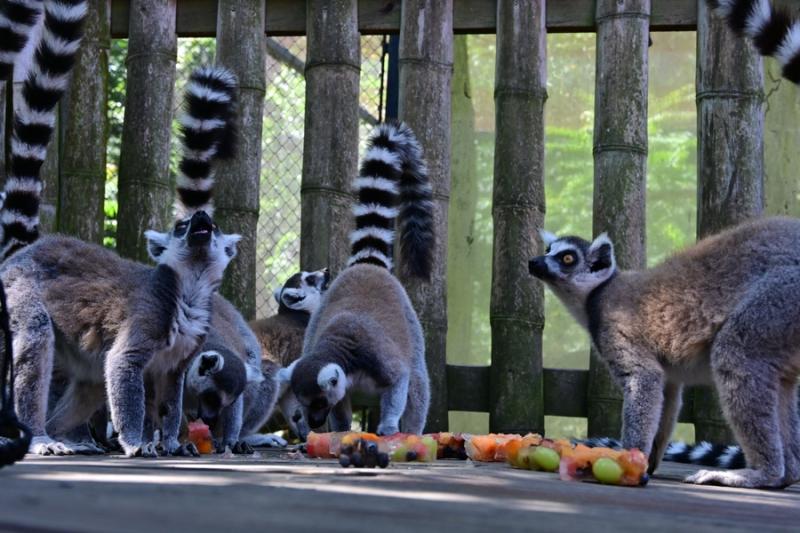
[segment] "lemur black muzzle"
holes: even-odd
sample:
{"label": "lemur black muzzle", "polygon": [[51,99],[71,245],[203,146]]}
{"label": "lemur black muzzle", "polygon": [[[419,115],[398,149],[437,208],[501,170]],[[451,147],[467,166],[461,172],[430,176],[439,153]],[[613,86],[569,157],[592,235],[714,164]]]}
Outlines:
{"label": "lemur black muzzle", "polygon": [[209,243],[211,239],[214,228],[212,219],[203,211],[198,211],[191,217],[188,233],[187,242],[190,247],[201,246]]}
{"label": "lemur black muzzle", "polygon": [[545,256],[538,256],[533,258],[529,262],[529,273],[534,276],[540,279],[545,279],[551,276],[548,267],[546,263]]}

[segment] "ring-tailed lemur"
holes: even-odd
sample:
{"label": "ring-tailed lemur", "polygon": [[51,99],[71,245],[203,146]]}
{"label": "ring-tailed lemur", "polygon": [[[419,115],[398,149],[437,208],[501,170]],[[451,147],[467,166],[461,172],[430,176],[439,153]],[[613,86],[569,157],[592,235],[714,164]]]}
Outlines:
{"label": "ring-tailed lemur", "polygon": [[624,392],[622,441],[626,448],[636,447],[650,455],[650,471],[658,466],[678,417],[683,384],[714,383],[726,417],[744,450],[749,468],[725,471],[701,471],[686,480],[697,484],[715,483],[744,487],[783,487],[800,480],[800,421],[797,414],[797,377],[800,366],[800,313],[796,304],[800,297],[800,219],[772,218],[746,223],[701,241],[656,267],[641,271],[617,271],[612,243],[604,233],[591,242],[575,237],[558,237],[542,231],[547,254],[530,259],[529,271],[548,285],[587,332]]}
{"label": "ring-tailed lemur", "polygon": [[380,393],[381,415],[377,430],[379,434],[392,434],[401,430],[420,434],[426,421],[430,394],[422,330],[415,312],[403,287],[390,271],[395,219],[399,218],[401,264],[410,275],[427,278],[430,274],[434,236],[432,192],[420,146],[407,125],[381,125],[372,135],[355,186],[359,201],[353,208],[357,226],[351,235],[352,253],[347,268],[337,277],[323,297],[320,309],[312,316],[305,335],[303,354],[289,370],[292,389],[303,407],[310,426],[316,428],[323,424],[330,414],[332,431],[349,430],[352,416],[348,392],[352,389],[373,390]]}
{"label": "ring-tailed lemur", "polygon": [[[327,288],[330,278],[328,269],[312,272],[301,272],[293,274],[274,294],[279,307],[278,313],[270,317],[252,321],[250,325],[260,344],[262,355],[262,371],[267,375],[273,375],[277,372],[280,388],[278,406],[291,431],[304,441],[310,429],[305,419],[299,402],[289,386],[289,372],[285,369],[301,356],[304,335],[311,316],[319,307],[323,293]],[[245,402],[246,420],[245,439],[253,445],[260,445],[264,439],[272,439],[272,435],[255,434],[267,421],[272,411],[271,406],[259,400],[263,394]]]}
{"label": "ring-tailed lemur", "polygon": [[[51,438],[87,420],[107,398],[112,421],[120,435],[119,441],[127,455],[156,456],[155,445],[142,439],[145,415],[144,373],[151,373],[158,388],[158,416],[163,419],[163,445],[168,453],[190,453],[194,450],[178,443],[184,375],[188,363],[204,341],[209,325],[212,298],[226,266],[235,255],[239,235],[224,235],[211,219],[212,165],[217,159],[232,152],[235,77],[222,68],[196,70],[187,86],[187,114],[181,119],[184,150],[178,181],[175,226],[169,233],[147,231],[148,251],[158,266],[152,267],[126,260],[103,247],[60,236],[46,236],[14,253],[0,268],[0,277],[7,288],[12,319],[16,364],[17,408],[21,419],[33,429],[32,453],[69,453],[69,448]],[[12,143],[12,175],[6,186],[7,198],[2,217],[6,254],[35,240],[39,231],[36,216],[41,186],[38,171],[44,152],[31,143],[40,139],[42,129],[52,130],[53,119],[52,106],[44,112],[39,101],[26,95],[32,111],[21,110],[16,143]],[[50,58],[40,90],[36,86],[36,76],[30,77],[22,94],[36,95],[35,88],[48,98],[41,100],[51,104],[55,75],[63,71],[63,57],[51,48],[69,43],[70,33],[60,39],[49,35],[65,28],[65,24],[47,25],[60,11],[50,9],[51,2],[45,2],[45,29],[37,57]],[[46,421],[48,393],[56,338],[73,349],[58,351],[72,381]]]}

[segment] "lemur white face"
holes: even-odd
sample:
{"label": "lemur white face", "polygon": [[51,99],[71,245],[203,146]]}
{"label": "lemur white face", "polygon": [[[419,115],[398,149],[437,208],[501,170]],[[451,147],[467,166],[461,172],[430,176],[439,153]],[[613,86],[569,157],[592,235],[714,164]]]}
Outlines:
{"label": "lemur white face", "polygon": [[206,349],[195,357],[186,372],[184,402],[184,410],[191,418],[202,419],[208,423],[214,421],[220,414],[222,410],[232,404],[242,393],[248,380],[248,376],[245,366],[238,357],[221,349]]}
{"label": "lemur white face", "polygon": [[320,370],[317,376],[317,382],[327,399],[330,405],[334,405],[343,399],[346,393],[346,375],[343,369],[337,364],[333,363],[329,363]]}
{"label": "lemur white face", "polygon": [[347,388],[347,376],[340,365],[333,363],[328,363],[317,369],[315,363],[309,363],[307,358],[300,358],[284,370],[278,380],[288,380],[295,396],[302,406],[310,428],[318,428],[324,424],[332,407],[338,403],[344,398]]}
{"label": "lemur white face", "polygon": [[546,283],[579,321],[585,321],[585,305],[587,297],[593,290],[612,276],[616,271],[613,245],[605,233],[601,234],[591,243],[581,238],[570,236],[560,238],[548,232],[542,231],[541,235],[546,249],[545,255],[534,257],[529,262],[529,273]]}
{"label": "lemur white face", "polygon": [[241,238],[238,234],[224,235],[208,214],[203,211],[197,211],[191,216],[178,221],[170,232],[166,233],[149,230],[145,232],[148,243],[148,252],[155,263],[167,265],[178,271],[202,269],[221,279],[223,271],[236,254],[236,245]]}
{"label": "lemur white face", "polygon": [[309,314],[313,313],[319,308],[322,297],[322,293],[326,290],[330,279],[329,269],[325,269],[312,272],[303,271],[292,276],[282,287],[275,291],[275,296],[276,300],[280,305],[292,310],[303,311]]}

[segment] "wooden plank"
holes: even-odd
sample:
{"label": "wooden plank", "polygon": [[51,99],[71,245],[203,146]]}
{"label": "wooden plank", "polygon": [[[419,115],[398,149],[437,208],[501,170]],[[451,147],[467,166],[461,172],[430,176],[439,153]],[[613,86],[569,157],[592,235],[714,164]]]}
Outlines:
{"label": "wooden plank", "polygon": [[[762,62],[754,47],[743,42],[727,28],[723,20],[711,14],[703,2],[699,10],[697,73],[697,85],[698,177],[697,238],[714,233],[744,220],[762,214],[764,205],[763,110],[764,95]],[[699,389],[695,396],[696,438],[719,442],[729,442],[732,438],[711,389]]]}
{"label": "wooden plank", "polygon": [[434,202],[434,227],[436,242],[432,255],[434,259],[430,281],[401,275],[401,280],[405,286],[421,322],[425,335],[426,357],[430,379],[431,399],[426,429],[430,431],[445,431],[448,423],[446,377],[446,342],[447,320],[446,285],[447,259],[447,225],[450,187],[451,125],[451,84],[453,61],[452,0],[404,0],[399,48],[399,118],[408,124],[415,133],[422,147],[427,161]]}
{"label": "wooden plank", "polygon": [[351,184],[358,171],[360,46],[357,28],[357,0],[308,0],[308,46],[305,70],[306,84],[305,128],[301,194],[301,236],[300,267],[308,271],[328,267],[334,275],[344,267],[350,252],[349,233],[353,225]]}
{"label": "wooden plank", "polygon": [[173,110],[173,99],[176,71],[177,39],[174,31],[176,0],[135,0],[131,2],[130,37],[126,61],[127,71],[126,97],[119,169],[119,198],[117,249],[122,256],[145,262],[149,261],[144,233],[148,229],[166,229],[171,218],[173,189],[169,173]]}
{"label": "wooden plank", "polygon": [[[650,0],[597,0],[597,70],[595,93],[594,156],[594,179],[593,230],[595,235],[607,231],[614,244],[617,264],[621,269],[637,269],[645,266],[645,202],[647,147],[648,47]],[[620,392],[598,354],[592,349],[589,386],[589,436],[619,435],[622,421]]]}
{"label": "wooden plank", "polygon": [[545,200],[544,193],[544,109],[546,98],[546,40],[544,0],[499,0],[497,6],[498,23],[495,84],[495,117],[496,126],[492,212],[493,220],[493,253],[490,319],[492,333],[490,431],[502,433],[544,432],[542,366],[542,331],[544,327],[544,297],[542,283],[532,283],[527,267],[529,258],[542,253],[536,229],[544,227]]}
{"label": "wooden plank", "polygon": [[[595,0],[547,0],[547,32],[595,32]],[[216,28],[217,0],[179,0],[177,14],[177,34],[182,37],[213,36]],[[454,5],[453,17],[454,33],[496,33],[496,0],[458,0]],[[400,0],[358,0],[359,30],[363,35],[372,34],[398,33],[400,26]],[[697,0],[653,0],[650,31],[695,30],[697,18]],[[304,35],[306,31],[305,3],[297,0],[267,0],[266,31],[268,35]],[[128,30],[129,0],[112,0],[112,38],[126,38]],[[786,4],[796,9],[800,5],[800,0],[786,0]]]}
{"label": "wooden plank", "polygon": [[266,83],[266,54],[264,29],[264,0],[220,0],[217,35],[217,63],[231,70],[238,78],[236,126],[238,137],[233,159],[224,163],[224,170],[218,171],[215,198],[215,217],[223,230],[242,234],[242,239],[237,246],[237,257],[228,267],[220,292],[235,305],[247,320],[254,318],[256,309],[255,295],[256,277],[256,244],[260,199],[261,156],[263,112]]}

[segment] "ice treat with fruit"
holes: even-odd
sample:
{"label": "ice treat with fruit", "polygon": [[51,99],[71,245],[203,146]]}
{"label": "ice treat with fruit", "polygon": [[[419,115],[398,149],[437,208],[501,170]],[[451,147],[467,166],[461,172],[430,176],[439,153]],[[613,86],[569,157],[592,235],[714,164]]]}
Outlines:
{"label": "ice treat with fruit", "polygon": [[188,438],[190,442],[194,444],[200,454],[211,454],[214,448],[209,426],[205,424],[202,420],[199,420],[188,423]]}

